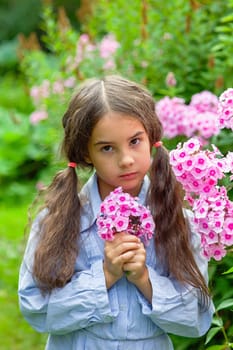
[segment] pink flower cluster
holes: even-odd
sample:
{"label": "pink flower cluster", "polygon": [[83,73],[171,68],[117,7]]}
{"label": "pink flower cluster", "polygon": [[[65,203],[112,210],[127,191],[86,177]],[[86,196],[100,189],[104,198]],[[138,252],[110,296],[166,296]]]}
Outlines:
{"label": "pink flower cluster", "polygon": [[107,196],[102,203],[100,208],[100,212],[97,218],[98,233],[101,238],[107,240],[113,240],[115,232],[120,232],[125,231],[128,233],[138,236],[146,245],[150,239],[151,239],[154,233],[155,225],[151,214],[149,210],[144,206],[139,203],[137,197],[132,197],[129,193],[124,193],[121,187],[118,187]]}
{"label": "pink flower cluster", "polygon": [[182,135],[190,137],[197,135],[205,139],[207,139],[219,133],[220,131],[218,123],[218,116],[217,112],[218,108],[218,97],[208,91],[204,91],[197,94],[193,95],[189,105],[185,104],[184,99],[176,97],[171,98],[167,96],[158,101],[156,105],[156,112],[164,128],[164,136],[170,139],[178,135]]}
{"label": "pink flower cluster", "polygon": [[219,118],[219,124],[220,128],[224,128],[225,127],[230,129],[233,130],[233,88],[229,88],[222,93],[219,98],[218,112]]}
{"label": "pink flower cluster", "polygon": [[98,59],[99,56],[103,61],[103,70],[111,70],[116,68],[114,57],[115,52],[116,52],[120,45],[116,40],[113,34],[108,34],[104,36],[100,42],[96,44],[92,42],[88,34],[82,34],[79,38],[76,48],[76,52],[74,57],[69,57],[67,61],[67,66],[69,71],[74,71],[78,69],[81,63],[87,61],[88,59],[92,60]]}
{"label": "pink flower cluster", "polygon": [[229,173],[233,174],[233,152],[229,152],[225,158],[214,145],[213,151],[207,150],[202,150],[202,146],[199,140],[195,138],[192,138],[182,145],[178,144],[177,149],[170,151],[170,162],[177,179],[182,185],[185,191],[185,198],[188,202],[193,210],[194,214],[194,224],[197,231],[201,234],[202,249],[204,256],[208,259],[213,258],[220,261],[226,254],[228,247],[233,246],[233,203],[228,197],[226,187],[217,185],[219,181]]}
{"label": "pink flower cluster", "polygon": [[38,110],[33,112],[32,112],[29,118],[31,124],[34,125],[38,124],[39,122],[48,118],[48,113],[46,111],[42,110]]}

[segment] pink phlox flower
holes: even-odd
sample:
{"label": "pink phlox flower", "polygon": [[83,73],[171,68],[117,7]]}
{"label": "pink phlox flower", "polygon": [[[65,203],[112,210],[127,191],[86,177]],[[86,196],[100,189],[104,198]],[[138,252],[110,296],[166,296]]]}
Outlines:
{"label": "pink phlox flower", "polygon": [[156,112],[163,126],[165,137],[172,138],[178,135],[184,135],[187,137],[191,137],[198,134],[204,140],[220,133],[217,110],[218,112],[218,98],[209,91],[205,91],[199,94],[193,95],[191,102],[187,105],[183,99],[175,97],[171,98],[166,96],[156,103]]}
{"label": "pink phlox flower", "polygon": [[202,218],[206,218],[208,212],[209,206],[209,204],[207,200],[205,199],[198,199],[193,202],[193,209],[195,212],[195,217],[199,219]]}
{"label": "pink phlox flower", "polygon": [[221,244],[217,243],[219,244],[214,244],[206,245],[204,248],[203,252],[205,257],[209,260],[211,259],[209,258],[213,258],[217,261],[220,261],[226,254],[226,250],[223,244]]}
{"label": "pink phlox flower", "polygon": [[166,78],[165,77],[165,82],[168,87],[176,86],[177,82],[175,76],[176,75],[172,72],[168,72]]}
{"label": "pink phlox flower", "polygon": [[187,161],[189,155],[188,154],[184,149],[178,149],[180,148],[173,150],[174,151],[172,155],[173,155],[174,159],[175,160],[177,161],[175,162],[180,162],[182,163],[186,161]]}
{"label": "pink phlox flower", "polygon": [[123,216],[115,216],[112,223],[114,228],[115,228],[116,232],[119,232],[127,230],[129,223],[129,217]]}
{"label": "pink phlox flower", "polygon": [[76,84],[76,78],[74,77],[70,77],[64,80],[64,87],[67,88],[73,88]]}
{"label": "pink phlox flower", "polygon": [[219,134],[220,130],[219,131],[218,116],[216,113],[208,112],[201,112],[203,113],[199,113],[196,117],[196,130],[197,130],[199,135],[200,135],[206,139],[208,139],[214,135],[215,135]]}
{"label": "pink phlox flower", "polygon": [[207,247],[205,246],[210,245],[214,243],[217,244],[219,241],[219,236],[215,231],[210,229],[209,231],[204,234],[202,232],[202,239],[203,247]]}
{"label": "pink phlox flower", "polygon": [[225,166],[226,172],[231,172],[233,175],[233,152],[228,152],[225,159],[226,161]]}
{"label": "pink phlox flower", "polygon": [[65,90],[64,87],[64,83],[61,81],[55,81],[53,84],[52,88],[52,92],[55,94],[64,94]]}
{"label": "pink phlox flower", "polygon": [[117,42],[113,34],[109,34],[105,36],[104,36],[102,40],[99,45],[100,57],[107,59],[113,55],[119,47],[120,46],[119,42]]}
{"label": "pink phlox flower", "polygon": [[90,38],[88,34],[84,33],[80,35],[79,39],[79,43],[82,45],[86,45],[90,42]]}
{"label": "pink phlox flower", "polygon": [[229,88],[222,93],[219,98],[218,110],[219,122],[219,127],[221,128],[225,128],[223,127],[229,128],[233,130],[233,88]]}
{"label": "pink phlox flower", "polygon": [[199,139],[194,137],[192,138],[191,138],[185,142],[183,144],[183,149],[189,154],[193,154],[199,151],[201,147],[201,143]]}
{"label": "pink phlox flower", "polygon": [[223,245],[226,246],[232,246],[233,244],[233,233],[229,232],[231,233],[227,232],[229,231],[223,230],[221,236],[221,240],[220,240]]}
{"label": "pink phlox flower", "polygon": [[233,217],[227,217],[224,222],[224,227],[226,231],[227,233],[228,231],[228,233],[233,235]]}
{"label": "pink phlox flower", "polygon": [[32,87],[30,91],[30,95],[32,98],[36,106],[39,104],[40,104],[41,100],[48,98],[50,95],[50,82],[49,80],[45,80],[40,84],[42,85],[34,86]]}
{"label": "pink phlox flower", "polygon": [[194,159],[195,161],[195,166],[200,169],[204,170],[205,168],[209,166],[210,162],[208,157],[205,152],[202,151],[196,154]]}
{"label": "pink phlox flower", "polygon": [[81,34],[78,41],[77,40],[76,49],[76,53],[72,63],[70,63],[70,69],[72,70],[77,69],[81,62],[85,60],[85,58],[91,58],[92,53],[96,51],[97,47],[91,41],[90,36],[89,38],[88,34],[83,33],[85,34]]}
{"label": "pink phlox flower", "polygon": [[38,124],[39,122],[48,118],[48,114],[47,111],[39,110],[37,111],[35,111],[30,114],[29,119],[30,123],[34,125]]}
{"label": "pink phlox flower", "polygon": [[216,233],[221,234],[222,230],[223,230],[224,218],[221,214],[220,216],[214,215],[209,215],[208,217],[210,221],[210,225]]}
{"label": "pink phlox flower", "polygon": [[200,165],[199,167],[199,164],[197,164],[192,168],[191,172],[194,178],[200,180],[198,179],[202,179],[207,175],[208,169],[208,168],[203,167]]}
{"label": "pink phlox flower", "polygon": [[233,217],[231,216],[227,217],[226,216],[224,223],[224,229],[221,235],[221,242],[226,245],[229,246],[231,246],[233,243]]}
{"label": "pink phlox flower", "polygon": [[106,215],[106,216],[111,215],[111,216],[115,215],[117,211],[117,207],[115,203],[112,201],[107,203],[108,205],[105,206],[104,211]]}
{"label": "pink phlox flower", "polygon": [[220,188],[216,187],[215,191],[213,191],[212,195],[208,197],[208,200],[211,211],[215,212],[219,212],[224,213],[224,208],[225,210],[228,199],[227,195],[222,192]]}
{"label": "pink phlox flower", "polygon": [[194,107],[197,111],[202,112],[211,112],[217,114],[218,106],[218,97],[209,91],[204,90],[203,92],[197,93],[193,95],[190,102],[190,106]]}
{"label": "pink phlox flower", "polygon": [[217,147],[212,144],[212,150],[202,150],[202,146],[201,141],[195,138],[189,140],[182,145],[178,144],[177,149],[171,152],[170,162],[177,179],[182,185],[185,192],[185,199],[191,207],[194,213],[194,224],[201,237],[202,252],[207,259],[212,258],[216,260],[221,260],[226,254],[226,247],[232,246],[233,226],[232,220],[233,216],[233,203],[228,197],[227,188],[224,186],[219,186],[218,181],[224,178],[226,173],[232,173],[232,151],[228,155],[224,157]]}
{"label": "pink phlox flower", "polygon": [[160,100],[156,103],[155,109],[158,116],[158,117],[163,125],[165,137],[172,138],[178,135],[178,134],[182,131],[177,129],[185,129],[184,124],[184,116],[187,111],[187,107],[185,104],[185,100],[177,97],[171,98],[167,96],[166,96]]}
{"label": "pink phlox flower", "polygon": [[140,204],[137,197],[133,197],[127,193],[124,193],[121,187],[118,187],[107,196],[101,204],[100,208],[100,212],[97,217],[97,227],[99,236],[104,239],[113,239],[116,232],[120,232],[124,231],[137,236],[141,238],[145,245],[147,244],[149,239],[151,239],[154,233],[155,226],[154,221],[150,212],[148,208]]}

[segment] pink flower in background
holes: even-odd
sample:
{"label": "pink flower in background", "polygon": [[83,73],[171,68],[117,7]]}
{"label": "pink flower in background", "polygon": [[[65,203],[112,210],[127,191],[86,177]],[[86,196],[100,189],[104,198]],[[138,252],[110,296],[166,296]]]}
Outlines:
{"label": "pink flower in background", "polygon": [[163,126],[165,138],[166,137],[170,139],[179,135],[183,135],[187,137],[191,137],[195,135],[207,139],[219,133],[220,131],[218,120],[218,97],[208,91],[203,91],[203,92],[193,95],[190,104],[185,104],[185,100],[177,97],[169,98],[171,97],[166,96],[157,102],[156,107],[156,112]]}
{"label": "pink flower in background", "polygon": [[100,212],[97,218],[98,233],[101,238],[107,240],[113,240],[115,232],[120,232],[125,231],[136,236],[140,237],[145,245],[153,237],[155,225],[151,214],[149,210],[144,206],[139,203],[137,197],[132,197],[129,193],[124,193],[121,187],[118,187],[108,195],[102,203],[100,208]]}
{"label": "pink flower in background", "polygon": [[39,191],[43,190],[43,188],[44,190],[46,186],[42,181],[38,181],[36,184],[36,189]]}
{"label": "pink flower in background", "polygon": [[162,123],[164,129],[164,133],[165,137],[169,138],[169,139],[181,134],[185,135],[189,137],[189,136],[193,135],[194,131],[194,123],[193,125],[194,115],[190,116],[190,111],[185,103],[184,99],[182,99],[177,97],[171,98],[167,96],[157,102],[156,107],[156,112],[159,118]]}
{"label": "pink flower in background", "polygon": [[52,91],[54,94],[58,94],[59,95],[64,93],[65,91],[64,86],[64,82],[62,81],[55,81],[52,86]]}
{"label": "pink flower in background", "polygon": [[219,98],[218,112],[219,118],[219,124],[220,128],[225,128],[225,127],[230,129],[233,130],[233,88],[229,88],[222,93]]}
{"label": "pink flower in background", "polygon": [[215,114],[216,114],[218,106],[218,97],[209,91],[202,91],[202,92],[195,94],[192,97],[189,105],[195,108],[197,111],[202,112],[211,112]]}
{"label": "pink flower in background", "polygon": [[74,88],[76,84],[76,78],[74,77],[70,77],[65,80],[64,81],[64,87],[67,88]]}
{"label": "pink flower in background", "polygon": [[31,124],[35,125],[39,123],[42,120],[44,120],[48,118],[48,113],[46,111],[38,110],[40,111],[35,111],[32,113],[31,114],[29,118]]}
{"label": "pink flower in background", "polygon": [[42,100],[49,97],[50,95],[50,81],[46,80],[44,80],[41,85],[35,86],[32,87],[30,91],[30,95],[32,98],[36,106],[37,105],[41,102],[40,101]]}
{"label": "pink flower in background", "polygon": [[208,150],[203,150],[200,142],[197,138],[193,138],[182,144],[178,144],[177,149],[170,151],[170,162],[177,179],[182,185],[185,192],[185,197],[192,209],[194,214],[194,218],[193,223],[201,237],[202,251],[204,256],[208,259],[213,258],[220,261],[226,254],[228,247],[233,245],[233,202],[228,198],[227,189],[223,186],[218,186],[218,181],[224,178],[228,173],[232,172],[232,152],[230,152],[224,157],[215,145],[212,151]]}
{"label": "pink flower in background", "polygon": [[103,69],[106,70],[114,70],[116,67],[115,61],[114,60],[110,58],[111,59],[106,60],[106,61],[103,66]]}
{"label": "pink flower in background", "polygon": [[165,80],[167,86],[169,87],[176,86],[177,82],[175,76],[173,72],[168,72],[168,73]]}
{"label": "pink flower in background", "polygon": [[113,56],[120,45],[116,40],[114,36],[115,35],[109,34],[105,36],[104,36],[102,40],[99,45],[100,57],[104,58],[105,59],[109,58]]}

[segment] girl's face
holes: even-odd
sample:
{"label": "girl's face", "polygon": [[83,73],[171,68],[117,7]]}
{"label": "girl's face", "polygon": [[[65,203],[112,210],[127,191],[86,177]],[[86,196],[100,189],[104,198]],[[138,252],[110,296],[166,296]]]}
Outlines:
{"label": "girl's face", "polygon": [[92,163],[95,169],[98,179],[99,190],[102,200],[113,190],[118,186],[122,186],[123,190],[134,196],[138,195],[145,175],[149,169],[151,163],[150,144],[149,139],[144,127],[140,121],[133,116],[121,114],[116,112],[110,112],[100,119],[94,128],[88,144],[88,148],[89,156],[87,161]]}

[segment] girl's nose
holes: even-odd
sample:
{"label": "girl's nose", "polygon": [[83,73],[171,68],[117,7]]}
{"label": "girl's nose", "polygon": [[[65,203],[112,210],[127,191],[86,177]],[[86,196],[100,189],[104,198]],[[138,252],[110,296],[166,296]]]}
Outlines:
{"label": "girl's nose", "polygon": [[122,167],[127,167],[133,164],[134,162],[134,160],[132,156],[128,153],[124,153],[123,155],[122,153],[119,159],[119,166]]}

